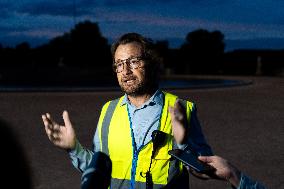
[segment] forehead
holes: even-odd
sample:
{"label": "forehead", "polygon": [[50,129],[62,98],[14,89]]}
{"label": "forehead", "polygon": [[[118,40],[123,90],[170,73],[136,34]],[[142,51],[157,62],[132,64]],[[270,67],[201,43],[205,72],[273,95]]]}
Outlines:
{"label": "forehead", "polygon": [[140,44],[135,42],[131,42],[133,43],[122,44],[118,46],[115,52],[114,56],[115,60],[119,60],[118,59],[122,60],[126,59],[130,57],[137,56],[141,56],[142,52],[142,48]]}

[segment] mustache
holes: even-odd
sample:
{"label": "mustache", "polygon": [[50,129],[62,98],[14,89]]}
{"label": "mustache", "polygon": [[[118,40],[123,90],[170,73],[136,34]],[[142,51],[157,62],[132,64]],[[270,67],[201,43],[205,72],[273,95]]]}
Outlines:
{"label": "mustache", "polygon": [[134,76],[125,76],[120,80],[125,81],[138,79]]}

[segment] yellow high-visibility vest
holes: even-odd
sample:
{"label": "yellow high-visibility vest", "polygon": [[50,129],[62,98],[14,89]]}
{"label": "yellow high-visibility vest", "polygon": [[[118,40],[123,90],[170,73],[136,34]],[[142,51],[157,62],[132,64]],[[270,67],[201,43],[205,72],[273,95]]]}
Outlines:
{"label": "yellow high-visibility vest", "polygon": [[[99,135],[102,152],[103,152],[109,155],[112,162],[112,176],[111,187],[112,189],[121,188],[130,188],[132,177],[132,182],[135,175],[135,188],[146,189],[145,184],[146,180],[145,175],[149,168],[150,164],[153,147],[152,141],[145,145],[139,152],[135,161],[133,161],[135,157],[134,157],[130,124],[128,114],[127,105],[121,105],[123,98],[124,97],[108,102],[103,106],[99,121],[97,130]],[[160,188],[168,184],[169,181],[181,173],[183,168],[181,163],[171,159],[171,157],[168,153],[176,144],[172,133],[171,118],[168,109],[169,106],[174,106],[177,96],[171,94],[164,91],[164,103],[160,120],[159,130],[167,134],[165,145],[160,148],[152,160],[151,169],[150,169],[154,186],[154,188]],[[181,101],[186,108],[187,118],[189,121],[193,106],[193,103],[188,101]]]}

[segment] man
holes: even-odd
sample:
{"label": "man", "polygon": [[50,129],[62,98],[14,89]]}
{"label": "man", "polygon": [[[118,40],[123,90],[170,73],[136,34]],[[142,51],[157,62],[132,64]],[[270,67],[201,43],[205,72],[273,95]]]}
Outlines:
{"label": "man", "polygon": [[[103,106],[94,138],[94,147],[93,151],[84,149],[76,138],[74,130],[69,118],[67,111],[63,111],[64,126],[60,126],[54,121],[48,113],[42,116],[48,138],[57,146],[68,150],[74,166],[81,171],[84,172],[90,163],[94,152],[101,151],[108,155],[112,162],[111,188],[160,188],[164,187],[173,188],[188,188],[188,177],[187,172],[180,163],[170,158],[168,151],[177,146],[181,148],[189,145],[201,155],[212,155],[211,149],[207,144],[202,133],[199,123],[196,117],[196,110],[194,104],[188,101],[178,99],[175,95],[162,91],[158,88],[159,78],[158,72],[161,59],[155,50],[154,45],[151,41],[136,33],[129,33],[122,36],[117,42],[112,45],[113,68],[116,73],[119,84],[125,95],[117,99],[108,102]],[[155,130],[158,130],[166,135],[155,142],[151,137]]]}
{"label": "man", "polygon": [[234,188],[241,189],[265,189],[265,186],[263,185],[259,182],[252,179],[239,170],[233,165],[225,159],[219,156],[199,156],[199,160],[200,160],[210,165],[215,168],[215,175],[220,179],[228,181]]}

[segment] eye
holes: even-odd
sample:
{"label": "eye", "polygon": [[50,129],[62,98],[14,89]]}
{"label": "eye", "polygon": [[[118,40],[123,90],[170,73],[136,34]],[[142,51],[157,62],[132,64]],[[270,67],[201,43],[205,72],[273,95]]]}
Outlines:
{"label": "eye", "polygon": [[116,63],[116,67],[119,68],[120,68],[124,65],[123,64],[121,61],[120,63]]}
{"label": "eye", "polygon": [[116,70],[120,70],[123,69],[123,63],[121,62],[117,63],[115,63],[114,67]]}
{"label": "eye", "polygon": [[136,58],[134,58],[129,61],[131,65],[134,65],[139,63],[139,60]]}

